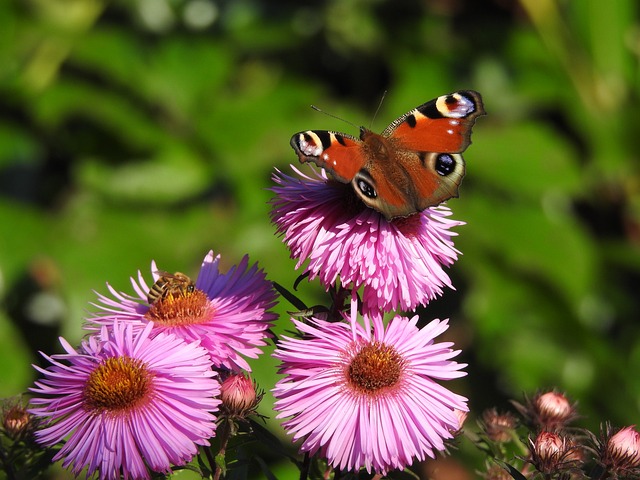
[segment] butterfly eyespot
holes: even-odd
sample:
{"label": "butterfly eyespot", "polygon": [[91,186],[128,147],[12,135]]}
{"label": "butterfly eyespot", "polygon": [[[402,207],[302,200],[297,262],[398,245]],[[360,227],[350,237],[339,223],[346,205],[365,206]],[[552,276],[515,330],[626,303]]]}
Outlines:
{"label": "butterfly eyespot", "polygon": [[461,93],[457,92],[452,94],[441,96],[436,99],[435,105],[439,114],[447,118],[465,118],[472,114],[476,109],[473,99],[468,97]]}
{"label": "butterfly eyespot", "polygon": [[360,191],[365,197],[372,198],[376,198],[377,194],[374,188],[371,184],[366,181],[362,179],[358,179],[357,184],[357,186]]}
{"label": "butterfly eyespot", "polygon": [[451,174],[455,169],[456,165],[456,161],[451,155],[445,154],[440,154],[437,158],[435,164],[435,169],[438,174],[442,176],[446,176]]}

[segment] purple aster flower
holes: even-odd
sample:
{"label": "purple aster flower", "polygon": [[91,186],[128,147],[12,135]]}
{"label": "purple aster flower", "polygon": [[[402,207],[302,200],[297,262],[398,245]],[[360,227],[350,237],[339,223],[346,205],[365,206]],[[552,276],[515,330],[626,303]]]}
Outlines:
{"label": "purple aster flower", "polygon": [[158,272],[155,262],[150,265],[155,284],[148,285],[139,271],[137,280],[131,279],[136,296],[132,296],[118,292],[107,284],[113,298],[98,293],[98,303],[94,305],[102,310],[87,320],[89,329],[104,325],[109,325],[116,320],[129,322],[141,329],[152,320],[155,326],[154,331],[169,331],[188,341],[199,341],[209,352],[214,366],[235,369],[252,370],[242,355],[255,359],[260,354],[272,322],[277,316],[268,310],[276,304],[277,294],[263,272],[255,264],[249,268],[246,255],[237,267],[232,267],[225,275],[219,272],[220,256],[214,257],[213,252],[209,252],[203,262],[195,285],[191,283],[183,284],[183,288],[164,290],[165,294],[154,300],[150,293],[163,274]]}
{"label": "purple aster flower", "polygon": [[382,214],[365,206],[356,196],[351,186],[330,180],[314,171],[315,176],[307,176],[292,167],[298,173],[299,179],[279,172],[272,177],[278,186],[271,188],[277,195],[272,201],[272,218],[289,249],[293,258],[298,260],[297,269],[308,259],[309,263],[306,269],[311,279],[318,277],[327,290],[339,279],[345,289],[358,289],[363,286],[362,296],[364,312],[390,311],[398,307],[407,310],[412,310],[441,294],[443,286],[454,287],[442,267],[453,264],[459,252],[454,248],[451,237],[457,235],[450,229],[464,223],[446,218],[452,213],[446,206],[432,207],[411,216],[387,221]]}
{"label": "purple aster flower", "polygon": [[215,434],[215,414],[221,401],[216,398],[221,390],[206,349],[168,334],[150,335],[153,327],[151,323],[137,332],[129,325],[114,323],[111,328],[103,327],[99,334],[88,338],[76,352],[63,338],[59,339],[67,353],[45,357],[52,365],[45,369],[34,366],[44,377],[31,390],[37,397],[31,400],[31,413],[46,420],[45,427],[36,432],[36,438],[43,445],[52,446],[67,440],[53,460],[63,459],[63,467],[70,467],[77,476],[85,467],[89,476],[98,470],[100,479],[150,479],[149,470],[168,473],[172,465],[184,465],[197,453],[197,445],[209,445],[208,439]]}
{"label": "purple aster flower", "polygon": [[369,325],[370,318],[365,316],[365,327],[356,322],[353,307],[351,324],[312,319],[308,324],[292,319],[304,338],[283,337],[273,355],[281,361],[280,373],[286,375],[274,388],[275,410],[279,412],[277,418],[290,418],[282,424],[294,441],[302,438],[301,451],[320,454],[335,468],[343,470],[357,470],[363,467],[370,472],[384,473],[392,469],[403,469],[414,461],[434,456],[434,450],[445,450],[444,440],[452,438],[460,426],[459,412],[468,410],[465,398],[451,392],[436,382],[465,376],[460,370],[467,365],[451,361],[459,352],[451,349],[452,343],[435,343],[433,339],[448,328],[447,321],[435,320],[422,329],[416,326],[419,317],[408,318],[396,316],[385,329],[381,320],[374,317],[373,332]]}

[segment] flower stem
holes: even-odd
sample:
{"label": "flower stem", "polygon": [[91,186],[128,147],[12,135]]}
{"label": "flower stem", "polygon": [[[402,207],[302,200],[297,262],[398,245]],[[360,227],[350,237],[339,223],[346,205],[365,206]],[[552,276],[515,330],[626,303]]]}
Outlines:
{"label": "flower stem", "polygon": [[229,421],[225,419],[221,424],[218,431],[220,442],[220,449],[214,460],[215,468],[214,480],[219,480],[222,474],[223,469],[219,459],[223,461],[226,451],[227,446],[230,438],[231,430]]}
{"label": "flower stem", "polygon": [[530,452],[529,448],[525,445],[515,431],[512,431],[510,437],[511,435],[511,439],[514,444],[519,450],[521,455],[524,456],[528,457],[530,456]]}
{"label": "flower stem", "polygon": [[303,461],[300,467],[300,480],[307,480],[309,472],[310,464],[310,456],[308,452],[305,452],[303,459]]}

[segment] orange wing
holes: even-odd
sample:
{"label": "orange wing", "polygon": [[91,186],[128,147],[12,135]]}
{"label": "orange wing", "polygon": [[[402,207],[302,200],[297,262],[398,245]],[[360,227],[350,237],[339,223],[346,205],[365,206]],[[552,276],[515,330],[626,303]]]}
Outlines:
{"label": "orange wing", "polygon": [[293,135],[290,142],[301,162],[312,162],[328,171],[335,179],[344,183],[349,183],[363,166],[366,160],[363,153],[361,141],[352,136],[336,132],[317,130],[309,130]]}
{"label": "orange wing", "polygon": [[471,142],[471,131],[477,117],[485,113],[480,93],[468,90],[441,96],[418,107],[399,118],[386,128],[382,135],[387,137],[391,137],[399,141],[399,148],[421,152],[458,153],[464,151]]}

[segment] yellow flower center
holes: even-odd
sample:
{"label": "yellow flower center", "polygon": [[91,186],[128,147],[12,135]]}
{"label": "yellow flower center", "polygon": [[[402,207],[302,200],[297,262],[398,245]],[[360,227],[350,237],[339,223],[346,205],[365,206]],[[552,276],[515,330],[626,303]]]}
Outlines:
{"label": "yellow flower center", "polygon": [[377,341],[364,345],[351,361],[348,367],[347,374],[348,383],[359,392],[366,394],[374,394],[393,387],[400,381],[404,365],[401,355],[393,347]]}
{"label": "yellow flower center", "polygon": [[85,409],[90,410],[106,411],[115,412],[120,411],[138,406],[143,400],[147,398],[151,387],[151,375],[142,361],[125,356],[108,358],[102,363],[90,374],[84,389],[84,395]]}
{"label": "yellow flower center", "polygon": [[156,301],[151,305],[147,313],[144,315],[146,319],[165,326],[178,326],[202,323],[210,319],[213,313],[208,297],[202,290],[194,289],[194,291],[175,295],[169,293]]}

